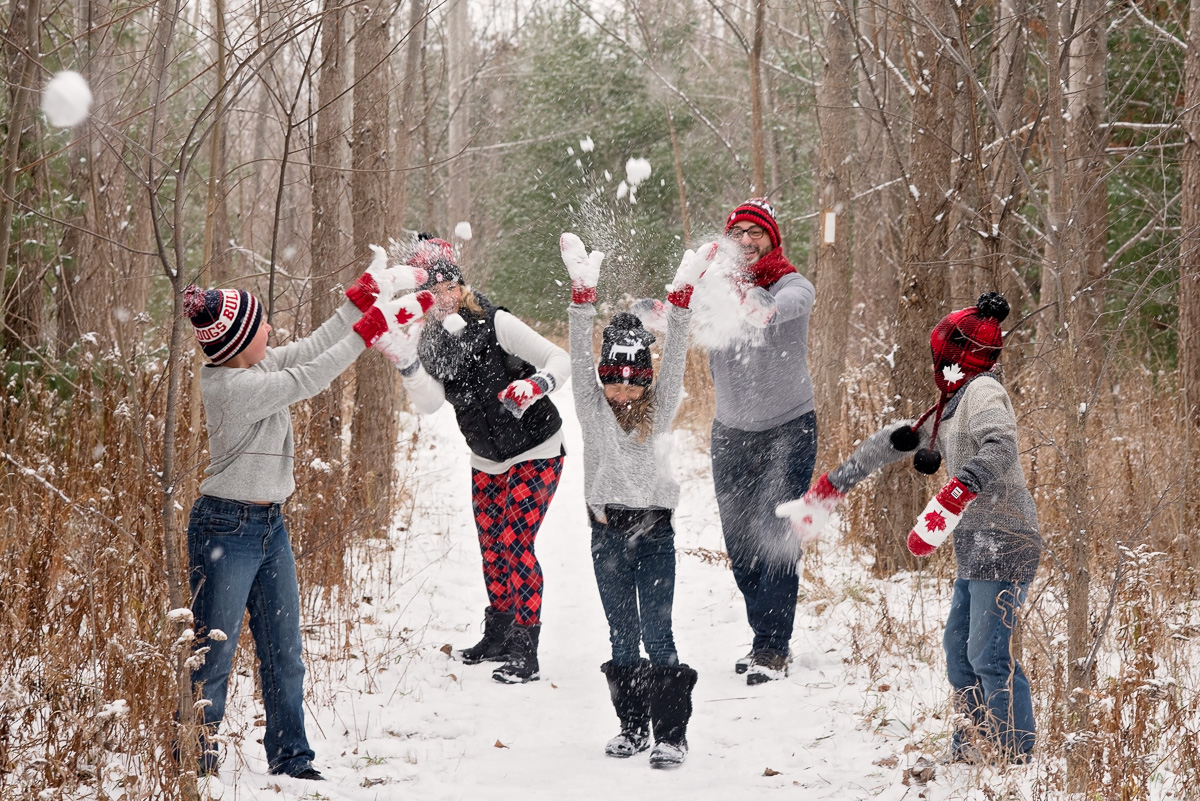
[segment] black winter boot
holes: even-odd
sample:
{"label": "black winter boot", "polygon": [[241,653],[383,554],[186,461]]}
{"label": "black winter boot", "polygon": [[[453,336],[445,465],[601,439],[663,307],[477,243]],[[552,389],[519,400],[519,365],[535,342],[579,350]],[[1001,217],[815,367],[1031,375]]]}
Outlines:
{"label": "black winter boot", "polygon": [[453,656],[466,664],[475,664],[485,661],[505,662],[508,657],[505,641],[509,630],[514,623],[515,612],[499,612],[489,605],[485,610],[484,631],[482,639],[475,645],[469,648],[451,651]]}
{"label": "black winter boot", "polygon": [[540,668],[538,660],[538,642],[540,634],[540,624],[529,626],[514,623],[509,629],[506,645],[508,660],[505,664],[493,671],[492,678],[499,682],[511,684],[535,681],[540,678]]}
{"label": "black winter boot", "polygon": [[633,665],[616,665],[611,660],[601,665],[601,670],[607,678],[610,695],[621,726],[621,732],[606,744],[605,753],[611,757],[626,758],[649,748],[650,720],[650,667],[648,661],[644,659]]}
{"label": "black winter boot", "polygon": [[688,748],[685,731],[693,709],[691,694],[698,677],[696,671],[684,664],[674,666],[652,665],[651,715],[655,745],[650,757],[651,766],[658,768],[677,766],[685,760]]}

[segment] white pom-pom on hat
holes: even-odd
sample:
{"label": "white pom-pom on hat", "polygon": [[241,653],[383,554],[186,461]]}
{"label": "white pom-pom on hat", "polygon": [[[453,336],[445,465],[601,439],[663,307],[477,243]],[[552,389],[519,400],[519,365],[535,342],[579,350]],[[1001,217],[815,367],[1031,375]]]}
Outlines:
{"label": "white pom-pom on hat", "polygon": [[75,71],[65,70],[57,73],[46,86],[42,95],[41,107],[51,125],[61,128],[73,127],[81,123],[87,118],[94,97],[84,77]]}

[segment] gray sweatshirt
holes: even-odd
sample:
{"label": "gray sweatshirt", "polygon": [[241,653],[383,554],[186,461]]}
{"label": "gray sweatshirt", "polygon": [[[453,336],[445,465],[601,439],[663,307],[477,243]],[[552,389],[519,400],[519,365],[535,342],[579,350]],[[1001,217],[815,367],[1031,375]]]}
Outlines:
{"label": "gray sweatshirt", "polygon": [[263,361],[247,369],[208,365],[201,370],[201,389],[209,441],[210,463],[200,487],[201,494],[240,501],[283,503],[294,490],[294,452],[293,433],[288,406],[318,394],[365,350],[364,341],[350,328],[362,315],[349,301],[308,337],[277,348],[269,348]]}
{"label": "gray sweatshirt", "polygon": [[671,472],[671,425],[681,397],[691,311],[668,304],[668,333],[664,344],[655,387],[657,398],[652,431],[644,442],[639,440],[637,431],[624,432],[606,399],[596,371],[593,350],[593,323],[596,308],[591,304],[570,304],[569,325],[572,386],[583,437],[585,477],[585,499],[596,519],[605,520],[604,506],[611,505],[635,509],[659,508],[674,509],[678,503],[680,489]]}
{"label": "gray sweatshirt", "polygon": [[[1015,415],[1007,392],[994,376],[985,373],[970,380],[945,405],[936,448],[944,454],[946,471],[979,495],[967,508],[953,535],[958,578],[970,580],[1032,582],[1040,559],[1042,546],[1035,503],[1027,487],[1018,452]],[[900,421],[884,428],[866,439],[843,464],[828,474],[832,486],[846,492],[878,468],[912,454],[895,450],[889,439],[893,431],[914,421]],[[927,446],[932,426],[932,416],[919,431],[922,448]]]}
{"label": "gray sweatshirt", "polygon": [[809,323],[814,303],[814,287],[808,279],[798,273],[789,273],[768,288],[776,303],[776,313],[765,330],[763,343],[755,345],[741,343],[725,349],[710,351],[709,358],[716,398],[716,418],[722,425],[745,431],[767,431],[814,410],[813,387],[807,364],[807,344]]}

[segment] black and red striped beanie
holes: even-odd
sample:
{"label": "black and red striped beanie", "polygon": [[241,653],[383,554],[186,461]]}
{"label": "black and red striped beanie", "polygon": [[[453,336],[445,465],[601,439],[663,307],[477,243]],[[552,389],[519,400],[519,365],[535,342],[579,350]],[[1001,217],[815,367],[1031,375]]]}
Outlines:
{"label": "black and red striped beanie", "polygon": [[780,248],[781,240],[780,232],[774,210],[766,198],[759,197],[749,199],[739,206],[729,215],[725,228],[726,234],[737,222],[743,222],[755,224],[761,227],[766,231],[773,248]]}
{"label": "black and red striped beanie", "polygon": [[255,296],[243,290],[225,289],[203,289],[190,284],[184,291],[184,311],[192,323],[197,341],[212,364],[221,366],[242,351],[253,339],[262,321],[262,306]]}
{"label": "black and red striped beanie", "polygon": [[645,329],[640,319],[632,313],[618,313],[604,330],[598,374],[602,384],[628,384],[645,387],[650,386],[653,380],[653,370],[650,347],[657,337]]}

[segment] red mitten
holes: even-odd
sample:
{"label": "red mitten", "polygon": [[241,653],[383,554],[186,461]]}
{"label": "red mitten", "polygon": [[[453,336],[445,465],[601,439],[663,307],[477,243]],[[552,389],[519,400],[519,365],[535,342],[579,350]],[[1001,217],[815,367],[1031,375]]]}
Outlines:
{"label": "red mitten", "polygon": [[376,245],[368,245],[374,254],[368,269],[346,290],[346,297],[364,314],[371,308],[380,295],[380,287],[376,277],[387,269],[387,257],[383,248]]}
{"label": "red mitten", "polygon": [[562,259],[572,281],[572,303],[579,304],[595,303],[597,296],[596,288],[601,264],[604,258],[604,253],[595,250],[589,254],[584,245],[577,235],[565,231],[560,237],[560,250]]}
{"label": "red mitten", "polygon": [[690,302],[695,286],[703,276],[718,252],[718,243],[714,242],[700,248],[699,252],[686,250],[672,282],[666,286],[668,291],[667,300],[673,305],[685,309],[690,307]]}
{"label": "red mitten", "polygon": [[907,544],[910,552],[917,556],[927,556],[943,543],[957,526],[966,508],[976,497],[959,479],[953,477],[931,500],[920,515],[917,522],[908,535]]}
{"label": "red mitten", "polygon": [[804,544],[816,541],[828,523],[834,511],[846,494],[836,489],[828,479],[828,474],[822,474],[802,498],[780,504],[776,508],[776,517],[789,518],[793,530]]}
{"label": "red mitten", "polygon": [[528,379],[515,380],[497,395],[499,399],[510,413],[519,418],[538,400],[552,389],[552,380],[543,373],[536,373]]}
{"label": "red mitten", "polygon": [[381,298],[388,301],[395,292],[413,289],[426,281],[427,273],[423,268],[406,265],[388,267],[386,253],[382,247],[373,244],[368,246],[374,254],[371,263],[365,272],[346,291],[347,298],[364,314]]}
{"label": "red mitten", "polygon": [[395,300],[372,304],[364,313],[363,317],[352,326],[353,330],[359,334],[368,348],[373,346],[389,329],[404,325],[423,316],[434,303],[434,297],[431,291],[424,290],[419,292],[409,294]]}

